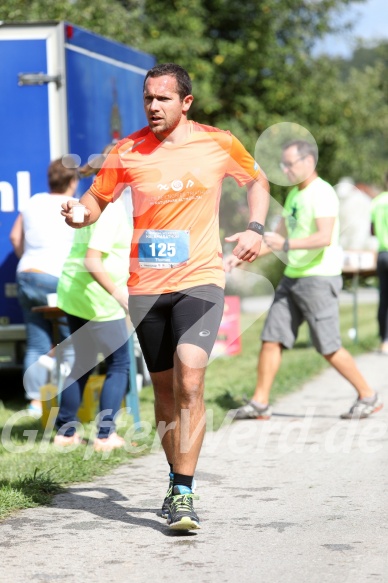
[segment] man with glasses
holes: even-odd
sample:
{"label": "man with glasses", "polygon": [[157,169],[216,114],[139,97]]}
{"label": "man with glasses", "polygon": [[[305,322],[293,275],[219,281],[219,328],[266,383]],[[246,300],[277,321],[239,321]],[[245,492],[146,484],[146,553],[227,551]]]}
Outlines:
{"label": "man with glasses", "polygon": [[319,177],[315,169],[318,157],[316,146],[300,139],[287,144],[283,148],[280,166],[290,182],[295,185],[286,198],[283,217],[275,233],[266,233],[264,239],[267,248],[261,250],[260,256],[273,251],[287,253],[284,275],[276,290],[274,301],[269,311],[261,337],[263,342],[258,361],[258,379],[253,397],[247,404],[237,409],[235,419],[268,419],[272,415],[269,401],[270,391],[281,362],[283,348],[293,348],[299,328],[303,321],[307,321],[310,330],[311,340],[316,349],[341,375],[351,383],[357,392],[358,398],[348,412],[341,415],[342,419],[363,418],[381,409],[383,405],[377,393],[370,388],[358,369],[352,357],[341,345],[339,322],[338,297],[342,286],[341,267],[341,254],[339,244],[338,198],[333,188]]}

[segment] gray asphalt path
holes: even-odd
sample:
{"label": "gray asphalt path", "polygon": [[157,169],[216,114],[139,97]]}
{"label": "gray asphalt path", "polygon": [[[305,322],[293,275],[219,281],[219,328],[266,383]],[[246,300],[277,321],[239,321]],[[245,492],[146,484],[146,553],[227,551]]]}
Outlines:
{"label": "gray asphalt path", "polygon": [[1,564],[0,581],[14,583],[24,582],[105,583],[191,582],[344,583],[388,582],[387,544],[388,540],[388,357],[372,354],[358,358],[359,367],[385,398],[386,407],[372,418],[358,422],[338,420],[338,415],[348,409],[354,398],[353,389],[332,370],[327,370],[300,391],[277,402],[271,421],[245,421],[233,423],[207,435],[196,476],[200,500],[195,504],[202,521],[202,530],[186,535],[171,533],[157,514],[167,485],[167,467],[161,452],[141,458],[92,483],[73,486],[56,498],[51,506],[20,512],[0,525]]}

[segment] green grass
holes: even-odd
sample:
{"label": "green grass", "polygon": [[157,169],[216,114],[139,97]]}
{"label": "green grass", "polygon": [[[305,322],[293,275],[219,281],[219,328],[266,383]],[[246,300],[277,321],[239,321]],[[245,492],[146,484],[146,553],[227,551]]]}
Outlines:
{"label": "green grass", "polygon": [[50,471],[40,472],[37,467],[32,474],[27,474],[22,477],[12,480],[0,480],[0,518],[4,517],[17,508],[27,508],[41,505],[49,503],[53,495],[61,492],[61,487],[51,476]]}
{"label": "green grass", "polygon": [[59,491],[62,486],[72,483],[89,481],[96,476],[104,475],[114,468],[130,459],[148,452],[154,439],[155,431],[134,434],[132,416],[123,415],[120,433],[126,437],[127,450],[116,450],[108,454],[94,452],[92,445],[94,430],[94,423],[84,424],[84,444],[76,448],[56,448],[51,441],[52,432],[44,433],[39,421],[20,413],[25,404],[18,402],[14,402],[0,408],[0,433],[1,437],[0,450],[0,518],[4,518],[15,510],[48,503],[53,495]]}
{"label": "green grass", "polygon": [[[26,404],[17,402],[0,407],[0,519],[16,510],[48,503],[53,495],[67,484],[86,481],[107,473],[119,465],[150,450],[155,438],[153,423],[153,399],[151,387],[145,387],[140,394],[140,406],[143,431],[133,434],[132,416],[123,415],[119,433],[125,437],[130,451],[117,450],[107,455],[94,452],[87,440],[93,439],[94,423],[84,424],[84,438],[87,443],[72,451],[67,449],[60,451],[50,442],[51,433],[45,435],[39,421],[23,416],[19,412]],[[220,426],[228,410],[239,405],[244,394],[250,396],[255,385],[257,360],[260,343],[260,334],[264,321],[263,317],[258,319],[253,315],[242,314],[242,353],[236,356],[217,358],[208,366],[205,392],[207,409],[212,411],[208,428],[215,430]],[[283,395],[299,388],[305,382],[328,366],[326,362],[309,344],[307,327],[303,326],[294,350],[285,351],[282,365],[276,379],[271,396],[272,402]],[[363,305],[359,307],[359,343],[355,344],[347,337],[347,332],[352,326],[352,306],[341,307],[341,329],[344,346],[354,355],[369,351],[377,346],[376,306]],[[137,445],[129,447],[135,441]]]}

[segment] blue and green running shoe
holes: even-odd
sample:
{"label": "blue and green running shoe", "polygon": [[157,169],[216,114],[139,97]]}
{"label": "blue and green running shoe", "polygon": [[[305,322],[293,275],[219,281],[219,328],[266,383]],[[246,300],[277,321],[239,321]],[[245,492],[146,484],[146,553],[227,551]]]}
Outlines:
{"label": "blue and green running shoe", "polygon": [[198,499],[199,497],[193,494],[191,489],[185,486],[175,486],[169,502],[169,512],[167,520],[170,529],[175,530],[194,530],[200,528],[200,524],[199,519],[193,508],[193,499]]}

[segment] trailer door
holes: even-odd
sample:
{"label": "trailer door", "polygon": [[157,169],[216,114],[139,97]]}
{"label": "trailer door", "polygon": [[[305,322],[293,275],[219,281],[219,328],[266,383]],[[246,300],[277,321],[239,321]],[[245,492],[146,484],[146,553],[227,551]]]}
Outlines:
{"label": "trailer door", "polygon": [[9,233],[18,213],[31,195],[47,190],[46,170],[50,160],[67,153],[67,128],[64,83],[62,25],[0,25],[0,70],[1,80],[0,103],[0,125],[2,138],[0,142],[0,324],[17,323],[21,321],[21,314],[15,294],[15,272],[17,261],[9,241]]}

